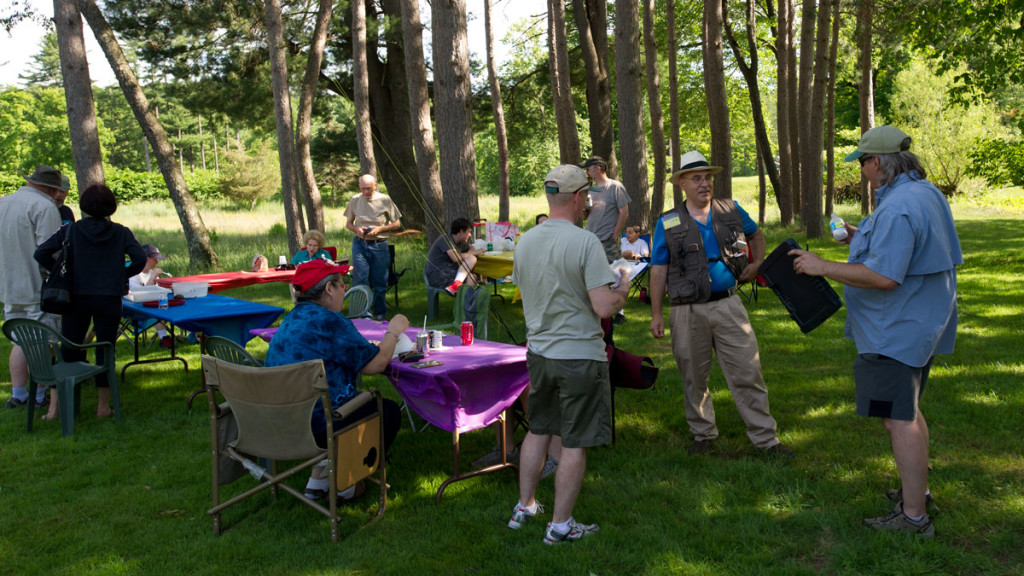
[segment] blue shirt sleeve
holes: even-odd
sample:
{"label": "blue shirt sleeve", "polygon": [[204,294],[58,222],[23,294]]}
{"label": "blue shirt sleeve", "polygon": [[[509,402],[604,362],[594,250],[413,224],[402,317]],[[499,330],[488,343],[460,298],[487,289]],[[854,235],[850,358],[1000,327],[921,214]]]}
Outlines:
{"label": "blue shirt sleeve", "polygon": [[758,231],[757,223],[752,220],[748,214],[735,200],[734,203],[740,215],[743,225],[743,231],[746,236],[750,236]]}
{"label": "blue shirt sleeve", "polygon": [[655,228],[653,236],[650,263],[653,265],[668,265],[670,258],[669,251],[666,243],[664,226],[660,217],[656,222]]}

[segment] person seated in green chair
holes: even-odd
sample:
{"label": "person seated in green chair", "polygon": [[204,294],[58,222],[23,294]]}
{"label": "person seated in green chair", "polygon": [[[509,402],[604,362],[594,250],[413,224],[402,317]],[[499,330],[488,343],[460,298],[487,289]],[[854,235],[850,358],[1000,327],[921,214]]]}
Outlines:
{"label": "person seated in green chair", "polygon": [[436,240],[428,253],[426,268],[428,281],[433,288],[444,288],[449,294],[454,295],[458,292],[459,287],[464,283],[473,286],[477,285],[475,279],[471,272],[477,261],[476,256],[484,251],[474,249],[470,242],[473,224],[467,218],[455,218],[450,227],[451,236],[441,236]]}
{"label": "person seated in green chair", "polygon": [[304,234],[301,240],[304,248],[299,250],[292,258],[290,262],[294,266],[311,260],[320,259],[328,261],[332,261],[330,253],[323,248],[326,246],[326,239],[323,233],[317,230],[311,229]]}

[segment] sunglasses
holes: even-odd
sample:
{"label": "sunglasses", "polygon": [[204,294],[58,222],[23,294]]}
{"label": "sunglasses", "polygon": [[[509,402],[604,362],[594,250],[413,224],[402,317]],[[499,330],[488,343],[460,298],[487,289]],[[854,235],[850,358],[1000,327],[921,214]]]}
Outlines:
{"label": "sunglasses", "polygon": [[864,155],[859,158],[859,160],[860,166],[863,167],[867,161],[873,158],[874,158],[874,156],[868,155]]}

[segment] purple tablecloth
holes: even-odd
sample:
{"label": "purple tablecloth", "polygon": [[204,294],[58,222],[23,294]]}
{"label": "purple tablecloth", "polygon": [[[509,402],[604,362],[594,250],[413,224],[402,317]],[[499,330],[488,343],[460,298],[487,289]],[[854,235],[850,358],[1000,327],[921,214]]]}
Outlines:
{"label": "purple tablecloth", "polygon": [[[510,406],[529,384],[526,362],[526,347],[479,340],[468,346],[462,346],[460,336],[444,335],[443,342],[448,349],[435,350],[425,359],[442,361],[444,365],[416,370],[409,364],[393,360],[386,370],[386,375],[407,404],[418,414],[431,424],[448,431],[466,432],[484,427],[496,421],[501,412]],[[353,323],[363,336],[372,341],[381,341],[388,324],[366,319],[354,319]],[[266,340],[271,339],[276,329],[252,330],[252,333]],[[418,329],[412,328],[405,333],[413,340]]]}

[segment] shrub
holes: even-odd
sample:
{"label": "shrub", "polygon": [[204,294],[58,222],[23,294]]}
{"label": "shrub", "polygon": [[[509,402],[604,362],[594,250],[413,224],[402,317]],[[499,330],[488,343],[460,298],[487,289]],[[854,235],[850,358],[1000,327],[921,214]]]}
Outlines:
{"label": "shrub", "polygon": [[1003,186],[1009,184],[1017,186],[1024,186],[1024,140],[985,139],[981,141],[971,153],[971,164],[968,169],[968,174],[983,178],[992,186]]}

